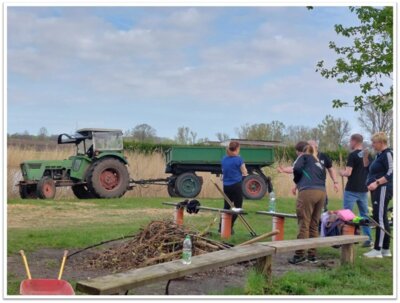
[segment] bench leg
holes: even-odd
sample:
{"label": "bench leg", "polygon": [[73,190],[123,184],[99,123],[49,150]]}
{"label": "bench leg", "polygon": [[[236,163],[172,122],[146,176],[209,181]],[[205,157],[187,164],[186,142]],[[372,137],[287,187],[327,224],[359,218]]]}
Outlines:
{"label": "bench leg", "polygon": [[221,213],[221,238],[225,239],[229,239],[231,237],[232,227],[232,214],[228,213]]}
{"label": "bench leg", "polygon": [[272,237],[272,241],[279,241],[284,240],[284,225],[285,219],[286,218],[282,217],[273,216],[272,221],[272,230],[279,230],[279,234],[276,235]]}
{"label": "bench leg", "polygon": [[265,276],[266,279],[268,284],[270,285],[272,282],[272,255],[258,259],[257,262],[256,269]]}
{"label": "bench leg", "polygon": [[354,246],[351,242],[351,244],[345,244],[341,246],[341,264],[354,264],[355,259],[355,255]]}
{"label": "bench leg", "polygon": [[175,224],[179,225],[179,226],[183,225],[184,219],[184,208],[182,207],[178,207],[180,208],[176,208],[175,213]]}

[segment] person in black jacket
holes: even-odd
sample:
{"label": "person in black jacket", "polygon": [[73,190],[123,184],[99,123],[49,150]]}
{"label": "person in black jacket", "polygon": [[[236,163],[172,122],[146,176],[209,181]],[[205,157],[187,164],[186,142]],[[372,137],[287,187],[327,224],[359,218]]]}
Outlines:
{"label": "person in black jacket", "polygon": [[374,258],[391,257],[390,246],[390,236],[383,231],[385,230],[390,234],[390,227],[387,214],[388,205],[393,196],[393,152],[388,146],[388,140],[386,134],[382,132],[378,132],[372,136],[372,146],[377,153],[375,158],[371,163],[368,158],[368,150],[364,150],[364,165],[368,170],[367,183],[368,189],[371,193],[373,212],[373,219],[379,223],[379,226],[376,230],[374,249],[369,252],[364,254],[365,257]]}
{"label": "person in black jacket", "polygon": [[[298,191],[296,206],[296,212],[298,219],[298,227],[299,229],[297,238],[300,239],[314,238],[319,236],[318,228],[321,214],[326,197],[325,181],[326,175],[325,168],[320,162],[317,156],[317,152],[312,146],[305,142],[299,142],[296,146],[296,151],[299,157],[296,160],[293,167],[294,180],[296,187],[293,191],[294,195]],[[297,250],[294,256],[287,261],[292,264],[297,264],[305,262],[316,263],[316,248],[309,249],[307,259],[304,250]]]}

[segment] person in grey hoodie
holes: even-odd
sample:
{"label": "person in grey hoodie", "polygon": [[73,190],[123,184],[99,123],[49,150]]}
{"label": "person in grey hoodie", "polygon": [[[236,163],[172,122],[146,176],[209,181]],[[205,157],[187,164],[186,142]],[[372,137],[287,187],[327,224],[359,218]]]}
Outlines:
{"label": "person in grey hoodie", "polygon": [[[298,155],[293,167],[294,181],[296,185],[294,192],[298,191],[296,206],[296,212],[298,219],[298,239],[305,239],[319,236],[318,227],[322,209],[323,209],[326,197],[325,181],[326,177],[325,169],[320,162],[317,156],[317,151],[310,145],[306,142],[300,142],[296,144],[296,151]],[[297,264],[305,262],[316,263],[316,248],[310,248],[307,253],[307,258],[304,250],[297,250],[294,256],[287,261],[292,264]]]}

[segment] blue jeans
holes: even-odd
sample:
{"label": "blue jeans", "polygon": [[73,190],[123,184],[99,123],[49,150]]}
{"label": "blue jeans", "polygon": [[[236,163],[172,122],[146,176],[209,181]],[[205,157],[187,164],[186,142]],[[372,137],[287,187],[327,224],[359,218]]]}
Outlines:
{"label": "blue jeans", "polygon": [[[346,209],[353,210],[354,204],[357,203],[359,211],[359,215],[362,217],[366,218],[368,214],[368,193],[366,192],[360,192],[344,191],[344,206],[343,204],[344,209]],[[369,226],[362,226],[362,230],[364,234],[368,236],[370,241],[372,241],[371,232],[371,230]]]}

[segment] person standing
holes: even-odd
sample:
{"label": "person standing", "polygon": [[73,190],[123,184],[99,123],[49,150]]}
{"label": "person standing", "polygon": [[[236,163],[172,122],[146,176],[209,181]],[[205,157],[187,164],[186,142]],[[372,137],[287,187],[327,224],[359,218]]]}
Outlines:
{"label": "person standing", "polygon": [[[297,187],[292,191],[295,195],[297,188],[298,194],[296,204],[296,212],[298,220],[298,239],[314,238],[319,236],[318,230],[321,213],[326,197],[325,181],[326,177],[325,167],[320,162],[317,156],[317,152],[312,146],[305,142],[300,142],[296,144],[296,152],[299,156],[295,162],[293,167],[294,181]],[[287,261],[292,264],[297,264],[305,262],[316,263],[316,249],[312,248],[308,250],[306,259],[304,250],[297,250],[294,256]]]}
{"label": "person standing", "polygon": [[[358,134],[351,135],[349,144],[352,151],[348,156],[345,169],[339,172],[340,175],[348,178],[345,189],[344,194],[343,208],[346,209],[352,210],[356,202],[359,210],[359,215],[365,219],[368,215],[368,189],[366,184],[368,173],[367,169],[364,167],[363,158],[363,135]],[[365,247],[371,247],[372,241],[371,230],[369,226],[362,226],[363,233],[369,237],[369,240],[365,241],[362,246]]]}
{"label": "person standing", "polygon": [[390,227],[387,214],[388,205],[393,196],[393,152],[388,146],[388,139],[385,133],[379,132],[372,135],[372,146],[377,153],[375,159],[371,162],[368,157],[368,151],[364,149],[364,158],[363,156],[364,166],[368,169],[367,184],[368,188],[371,192],[373,211],[373,219],[379,223],[379,225],[376,229],[376,234],[374,248],[370,252],[364,253],[364,257],[373,258],[391,257],[390,246],[390,236],[384,232],[390,233]]}
{"label": "person standing", "polygon": [[[334,191],[337,193],[339,190],[338,184],[339,184],[336,178],[336,173],[333,167],[333,165],[332,161],[329,156],[324,153],[320,152],[318,149],[318,143],[314,140],[310,140],[306,142],[313,147],[317,152],[317,156],[320,162],[325,168],[327,170],[330,177],[333,182]],[[324,205],[324,211],[325,213],[328,209],[328,196],[326,196],[326,199]]]}
{"label": "person standing", "polygon": [[[221,163],[222,167],[223,181],[223,191],[227,196],[234,204],[235,208],[241,209],[243,204],[242,183],[242,178],[248,174],[245,164],[243,160],[239,154],[240,152],[240,143],[236,141],[231,141],[227,149],[227,155],[223,158]],[[224,209],[229,209],[231,208],[228,202],[225,199],[224,204]],[[233,215],[232,220],[232,229],[237,217],[237,215]],[[221,232],[221,222],[219,230]]]}
{"label": "person standing", "polygon": [[[338,185],[338,181],[336,179],[336,173],[333,167],[332,161],[327,155],[323,153],[318,151],[318,145],[316,141],[314,140],[310,140],[306,142],[304,140],[297,143],[305,146],[307,144],[313,147],[314,151],[322,166],[328,171],[329,175],[333,182],[334,190],[337,193],[339,189]],[[278,166],[277,170],[279,173],[283,173],[292,174],[293,172],[293,167],[287,166],[289,167],[284,167]],[[323,210],[324,212],[328,210],[327,208],[328,202],[328,198],[326,195],[326,201],[325,199]],[[325,175],[325,182],[326,180],[326,172]],[[298,151],[295,152],[298,153]]]}

